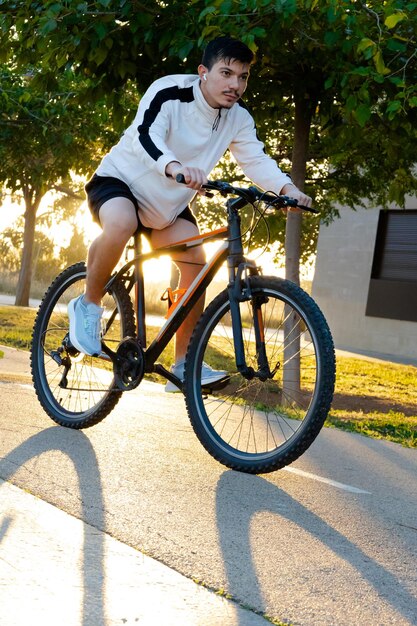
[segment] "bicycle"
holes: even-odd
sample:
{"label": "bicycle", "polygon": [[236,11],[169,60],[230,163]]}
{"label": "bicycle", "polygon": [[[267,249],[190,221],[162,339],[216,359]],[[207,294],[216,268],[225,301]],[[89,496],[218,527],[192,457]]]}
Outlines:
{"label": "bicycle", "polygon": [[[299,457],[313,442],[323,425],[331,405],[335,380],[335,357],[332,337],[324,316],[312,298],[294,283],[274,276],[263,276],[257,264],[244,256],[240,211],[245,205],[265,206],[264,212],[276,207],[298,206],[292,198],[263,192],[255,187],[240,188],[223,181],[210,181],[204,186],[208,193],[218,192],[225,198],[228,226],[147,253],[143,253],[139,234],[133,237],[134,256],[112,275],[107,284],[102,304],[104,308],[102,351],[98,357],[87,356],[77,351],[69,341],[67,307],[68,301],[84,291],[86,272],[85,263],[78,263],[64,270],[52,283],[41,302],[34,325],[31,349],[31,365],[33,381],[39,401],[48,415],[61,426],[79,429],[97,424],[111,412],[123,393],[137,387],[145,374],[155,372],[174,383],[184,394],[188,414],[195,433],[206,450],[221,463],[232,469],[250,473],[265,473],[284,467]],[[154,340],[147,345],[143,264],[147,260],[219,238],[223,242],[173,309]],[[196,326],[188,347],[183,383],[157,361],[162,352],[192,308],[202,295],[224,261],[228,263],[229,285],[207,306]],[[207,387],[201,385],[202,362],[227,372],[223,378]],[[130,294],[135,289],[135,308]]]}

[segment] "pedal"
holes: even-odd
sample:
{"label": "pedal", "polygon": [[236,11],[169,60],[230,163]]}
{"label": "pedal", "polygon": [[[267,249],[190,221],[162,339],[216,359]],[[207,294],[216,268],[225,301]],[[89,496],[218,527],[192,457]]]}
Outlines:
{"label": "pedal", "polygon": [[228,375],[221,379],[209,385],[202,385],[202,391],[209,393],[213,391],[217,391],[222,389],[226,387],[230,382],[231,377]]}

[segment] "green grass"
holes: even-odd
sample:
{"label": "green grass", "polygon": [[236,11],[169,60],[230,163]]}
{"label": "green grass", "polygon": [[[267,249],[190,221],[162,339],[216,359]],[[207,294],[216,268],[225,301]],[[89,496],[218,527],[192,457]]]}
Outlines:
{"label": "green grass", "polygon": [[23,349],[29,349],[30,345],[33,325],[36,314],[35,310],[30,308],[7,306],[0,306],[0,344]]}
{"label": "green grass", "polygon": [[[415,367],[385,362],[380,362],[342,356],[337,358],[337,378],[335,395],[332,409],[325,425],[340,428],[372,437],[396,442],[409,447],[417,447],[417,380]],[[36,311],[28,308],[0,306],[0,344],[28,350]],[[159,360],[167,366],[172,362],[173,356],[172,344],[169,344]],[[149,328],[148,333],[148,341],[157,329]],[[221,362],[215,362],[215,367],[221,368]]]}
{"label": "green grass", "polygon": [[417,371],[415,367],[392,363],[345,357],[338,357],[337,362],[337,375],[335,395],[332,408],[326,424],[377,438],[393,441],[409,447],[417,447]]}
{"label": "green grass", "polygon": [[[30,350],[32,331],[36,315],[36,310],[24,307],[4,306],[0,306],[0,345],[6,345],[12,347],[28,350]],[[172,344],[169,344],[160,357],[158,361],[168,368],[173,361],[174,356]],[[156,336],[158,329],[150,326],[147,330],[147,336],[148,344]],[[156,381],[164,382],[161,377],[153,374],[146,378]]]}
{"label": "green grass", "polygon": [[326,426],[332,426],[358,433],[378,439],[383,439],[404,445],[406,447],[417,448],[417,416],[413,416],[409,417],[400,412],[387,411],[387,413],[375,412],[370,413],[356,412],[350,412],[347,416],[346,411],[342,411],[342,417],[337,412],[332,410],[326,422]]}

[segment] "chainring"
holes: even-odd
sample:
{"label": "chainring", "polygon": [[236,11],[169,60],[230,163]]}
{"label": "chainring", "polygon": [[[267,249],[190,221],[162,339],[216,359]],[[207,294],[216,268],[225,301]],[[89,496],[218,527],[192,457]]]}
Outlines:
{"label": "chainring", "polygon": [[122,340],[118,346],[116,352],[116,357],[113,363],[113,368],[115,383],[118,389],[124,391],[128,391],[137,387],[140,383],[144,375],[145,363],[144,353],[142,348],[136,339],[129,337]]}

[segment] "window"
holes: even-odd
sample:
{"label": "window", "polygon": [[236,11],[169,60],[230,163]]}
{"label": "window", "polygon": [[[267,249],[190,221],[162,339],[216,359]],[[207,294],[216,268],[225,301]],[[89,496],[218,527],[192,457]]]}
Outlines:
{"label": "window", "polygon": [[370,316],[412,321],[417,321],[417,210],[390,210],[380,212],[374,252],[374,256],[366,311],[366,315]]}

